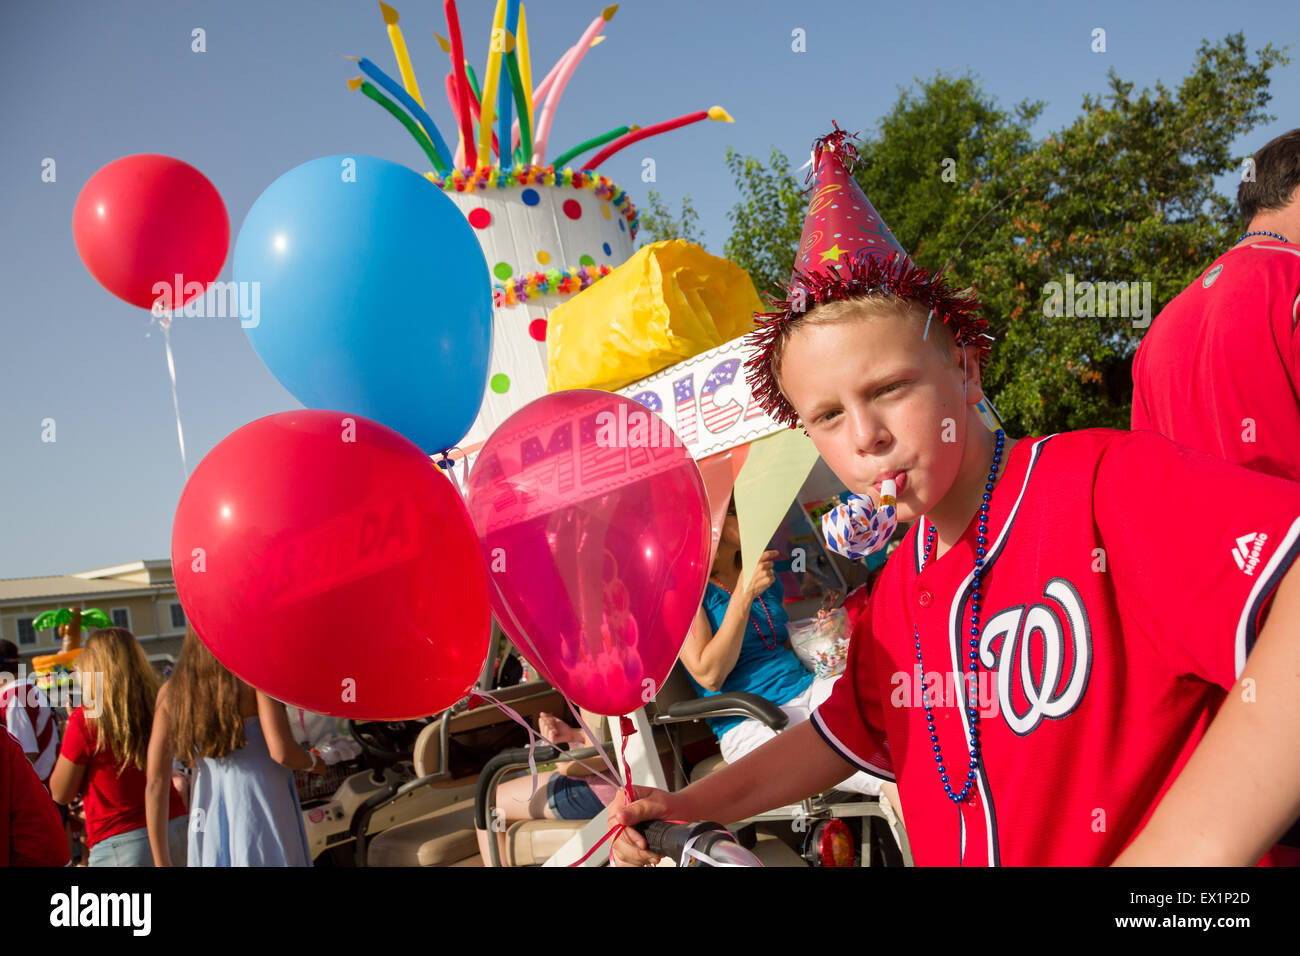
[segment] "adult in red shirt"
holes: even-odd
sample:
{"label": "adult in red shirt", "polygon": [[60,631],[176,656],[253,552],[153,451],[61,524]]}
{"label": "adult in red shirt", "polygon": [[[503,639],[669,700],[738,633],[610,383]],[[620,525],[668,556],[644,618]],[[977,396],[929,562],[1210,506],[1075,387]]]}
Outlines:
{"label": "adult in red shirt", "polygon": [[63,825],[58,811],[27,757],[21,744],[4,728],[0,726],[0,867],[15,866],[66,866],[70,859]]}
{"label": "adult in red shirt", "polygon": [[1136,352],[1131,428],[1155,430],[1176,442],[1265,473],[1300,481],[1300,222],[1300,128],[1271,140],[1254,158],[1254,177],[1238,186],[1238,204],[1247,229],[1241,238],[1159,314]]}
{"label": "adult in red shirt", "polygon": [[[145,796],[147,747],[159,682],[134,636],[121,627],[93,631],[77,661],[85,704],[70,713],[59,758],[49,782],[54,801],[67,804],[79,793],[83,795],[90,866],[153,866],[153,859],[148,838]],[[169,844],[173,865],[184,865],[187,811],[176,790],[169,791]]]}
{"label": "adult in red shirt", "polygon": [[[1242,237],[1160,313],[1135,354],[1131,428],[1155,430],[1179,443],[1268,474],[1300,482],[1300,150],[1300,128],[1269,141],[1253,159],[1253,175],[1239,185],[1237,198],[1242,220],[1248,224]],[[1300,865],[1300,827],[1299,823],[1283,836],[1279,853],[1289,865]],[[1243,571],[1250,560],[1254,537],[1245,535],[1235,543],[1234,561]]]}

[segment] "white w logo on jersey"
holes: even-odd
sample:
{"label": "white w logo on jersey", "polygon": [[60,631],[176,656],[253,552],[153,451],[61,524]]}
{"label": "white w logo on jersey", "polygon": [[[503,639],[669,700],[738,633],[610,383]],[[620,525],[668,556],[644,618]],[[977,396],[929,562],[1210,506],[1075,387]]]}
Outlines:
{"label": "white w logo on jersey", "polygon": [[[1089,623],[1079,592],[1065,578],[1055,578],[1046,585],[1044,594],[1063,610],[1068,621],[1070,648],[1070,672],[1061,687],[1067,648],[1061,618],[1053,605],[1044,603],[1011,607],[992,616],[984,627],[979,646],[981,665],[991,671],[996,667],[999,704],[1003,717],[1013,732],[1023,737],[1033,731],[1044,718],[1059,719],[1069,714],[1078,706],[1089,681],[1092,654]],[[1043,651],[1041,673],[1033,674],[1031,652],[1036,634],[1041,636]],[[1018,677],[1021,694],[1028,705],[1024,713],[1018,712],[1012,700],[1012,675]],[[995,658],[993,645],[1000,638],[1001,642]]]}

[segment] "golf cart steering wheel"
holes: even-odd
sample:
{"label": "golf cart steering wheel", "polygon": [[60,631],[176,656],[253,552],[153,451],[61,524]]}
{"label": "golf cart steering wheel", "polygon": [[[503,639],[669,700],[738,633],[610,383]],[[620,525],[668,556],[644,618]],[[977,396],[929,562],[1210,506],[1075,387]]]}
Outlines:
{"label": "golf cart steering wheel", "polygon": [[416,736],[429,720],[425,719],[390,722],[348,720],[349,733],[367,755],[377,761],[396,762],[410,758]]}

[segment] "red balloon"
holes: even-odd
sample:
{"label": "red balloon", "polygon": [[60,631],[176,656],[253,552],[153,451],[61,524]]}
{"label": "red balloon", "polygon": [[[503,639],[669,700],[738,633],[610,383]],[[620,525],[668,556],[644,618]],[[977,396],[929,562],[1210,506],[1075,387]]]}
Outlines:
{"label": "red balloon", "polygon": [[223,665],[245,681],[282,701],[320,713],[357,719],[400,720],[432,715],[467,695],[486,660],[491,625],[487,573],[466,507],[455,487],[416,445],[388,427],[361,417],[333,411],[303,410],[270,415],[241,427],[216,446],[199,464],[183,489],[173,524],[172,559],[176,585],[186,614],[199,636]]}
{"label": "red balloon", "polygon": [[[80,192],[74,209],[73,234],[77,250],[88,270],[107,290],[132,304],[151,310],[161,291],[155,284],[164,283],[169,291],[165,306],[177,310],[218,276],[228,252],[230,229],[226,207],[215,187],[198,169],[171,157],[153,154],[139,154],[112,161],[93,175]],[[180,275],[180,301],[170,294]],[[187,294],[184,286],[197,282]]]}

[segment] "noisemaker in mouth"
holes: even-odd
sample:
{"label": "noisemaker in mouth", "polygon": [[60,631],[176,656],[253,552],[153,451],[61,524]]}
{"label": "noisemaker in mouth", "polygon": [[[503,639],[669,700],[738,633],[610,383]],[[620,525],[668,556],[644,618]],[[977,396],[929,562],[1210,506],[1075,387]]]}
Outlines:
{"label": "noisemaker in mouth", "polygon": [[822,516],[822,527],[827,546],[844,557],[855,560],[886,547],[897,526],[896,499],[896,481],[883,480],[879,508],[869,497],[852,494],[843,502]]}

